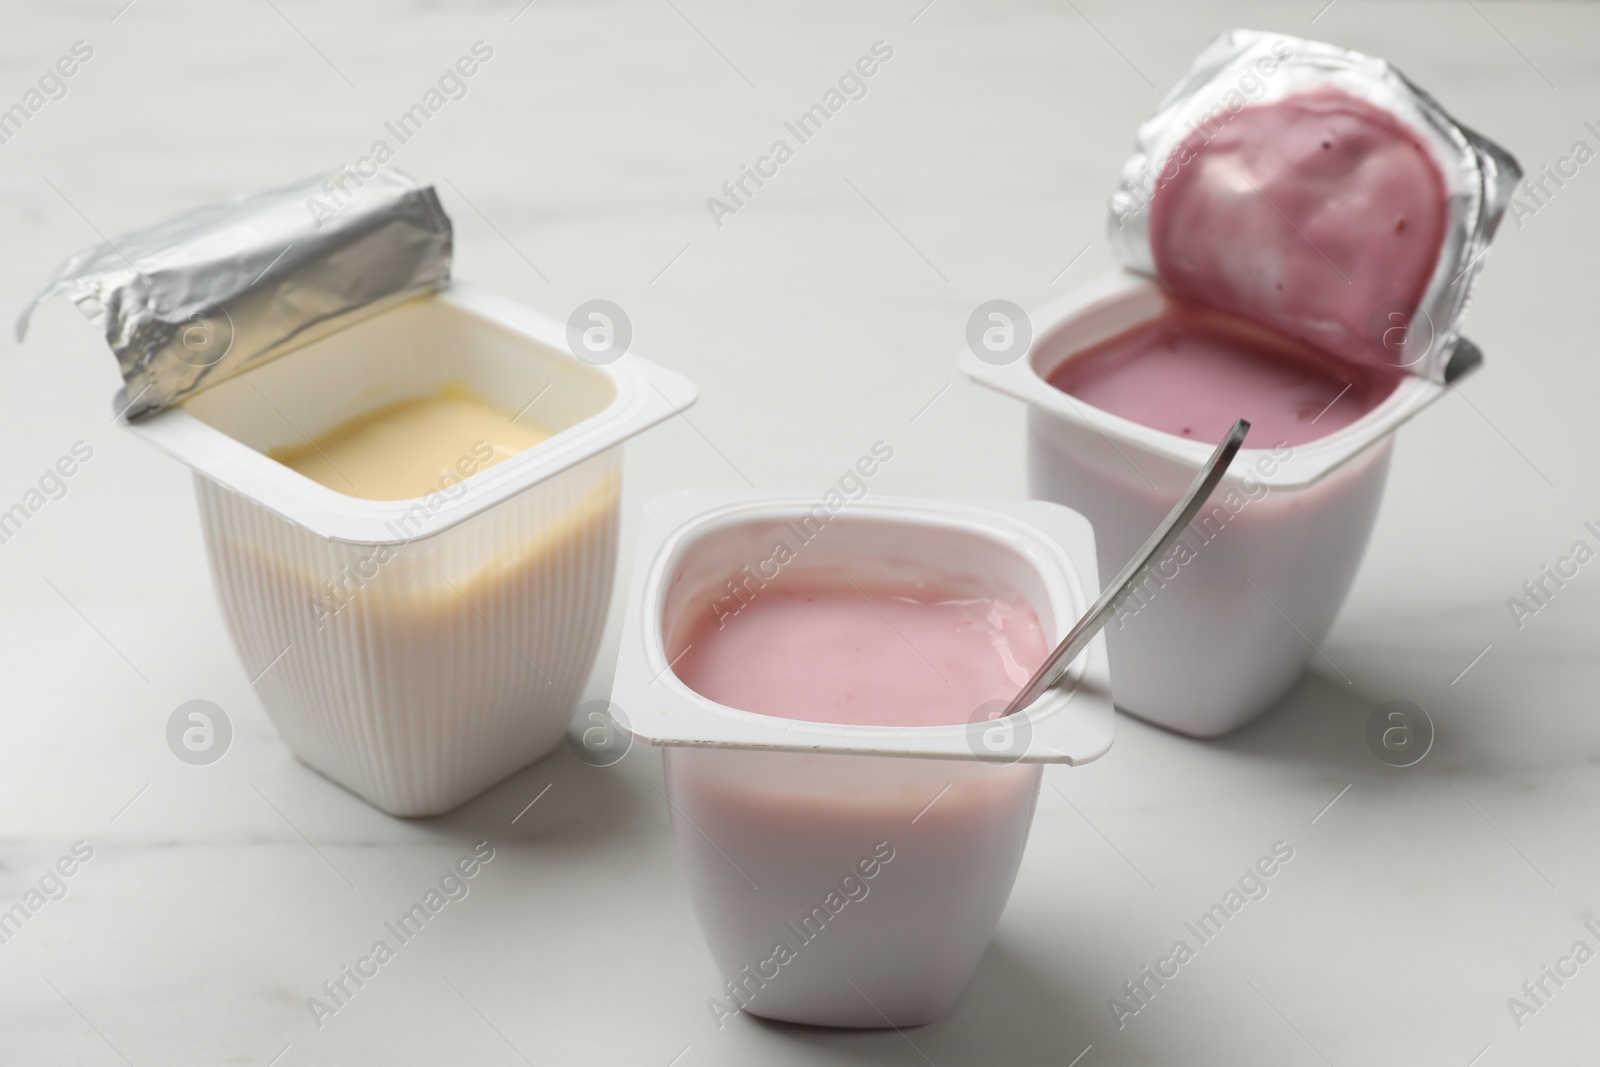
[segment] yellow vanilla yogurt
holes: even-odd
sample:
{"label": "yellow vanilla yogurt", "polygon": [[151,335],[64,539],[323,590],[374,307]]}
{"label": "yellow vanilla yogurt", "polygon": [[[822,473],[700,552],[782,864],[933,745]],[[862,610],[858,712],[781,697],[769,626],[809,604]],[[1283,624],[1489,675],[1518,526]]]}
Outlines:
{"label": "yellow vanilla yogurt", "polygon": [[468,387],[452,382],[435,395],[402,400],[357,416],[302,444],[280,447],[267,453],[273,459],[328,488],[352,497],[385,501],[414,499],[444,489],[548,439],[549,433],[520,421],[477,398]]}

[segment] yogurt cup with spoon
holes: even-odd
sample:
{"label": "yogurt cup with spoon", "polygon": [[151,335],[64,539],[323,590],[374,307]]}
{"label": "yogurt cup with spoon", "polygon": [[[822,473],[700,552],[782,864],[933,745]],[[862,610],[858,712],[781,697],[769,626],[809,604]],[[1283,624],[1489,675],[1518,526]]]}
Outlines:
{"label": "yogurt cup with spoon", "polygon": [[1240,727],[1282,699],[1321,650],[1360,564],[1378,512],[1396,431],[1484,362],[1481,351],[1458,332],[1474,281],[1521,172],[1511,155],[1453,118],[1382,59],[1284,35],[1235,29],[1213,41],[1141,129],[1110,209],[1110,237],[1120,268],[1040,309],[1006,335],[1030,339],[995,351],[974,344],[957,358],[969,377],[1027,403],[1027,476],[1031,495],[1072,505],[1092,520],[1104,566],[1124,559],[1205,460],[1208,444],[1240,413],[1256,423],[1251,442],[1215,500],[1142,584],[1107,631],[1119,708],[1189,736],[1212,737]]}
{"label": "yogurt cup with spoon", "polygon": [[1112,709],[1101,626],[1213,489],[1239,442],[1233,439],[1109,591],[1099,593],[1092,531],[1079,514],[1044,502],[967,502],[882,498],[855,502],[834,516],[803,495],[687,490],[654,500],[646,509],[611,704],[620,728],[663,749],[664,791],[690,893],[723,984],[707,992],[706,1008],[718,1025],[744,1011],[784,1021],[843,1027],[904,1027],[933,1021],[952,1009],[993,935],[1020,863],[1046,763],[1082,764],[1103,754],[1111,743]]}

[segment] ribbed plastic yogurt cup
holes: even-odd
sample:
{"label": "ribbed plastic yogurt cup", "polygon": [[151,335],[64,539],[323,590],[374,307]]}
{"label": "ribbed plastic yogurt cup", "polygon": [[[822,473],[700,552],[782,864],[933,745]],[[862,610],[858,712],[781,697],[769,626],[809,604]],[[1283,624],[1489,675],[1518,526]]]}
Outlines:
{"label": "ribbed plastic yogurt cup", "polygon": [[[275,727],[296,757],[389,814],[423,817],[447,812],[557,747],[598,648],[615,572],[622,441],[692,405],[697,391],[687,379],[632,354],[595,366],[569,354],[563,325],[500,297],[457,282],[441,292],[404,303],[220,383],[128,428],[194,469],[210,567],[233,641]],[[507,414],[524,412],[553,436],[476,474],[441,478],[439,489],[407,501],[364,500],[323,486],[268,457],[271,450],[301,444],[386,403],[436,395],[445,387],[465,388]]]}

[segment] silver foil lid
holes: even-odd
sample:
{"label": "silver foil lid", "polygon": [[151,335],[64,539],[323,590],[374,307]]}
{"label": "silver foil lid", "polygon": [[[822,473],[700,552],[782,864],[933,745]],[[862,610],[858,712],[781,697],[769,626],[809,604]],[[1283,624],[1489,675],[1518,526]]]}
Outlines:
{"label": "silver foil lid", "polygon": [[[1240,278],[1228,310],[1255,318],[1347,358],[1376,360],[1434,381],[1454,380],[1482,356],[1457,333],[1472,288],[1496,229],[1523,174],[1515,159],[1505,150],[1455,121],[1434,99],[1383,60],[1320,42],[1243,29],[1224,32],[1197,57],[1192,68],[1139,128],[1135,152],[1124,165],[1118,190],[1110,200],[1110,237],[1115,257],[1126,268],[1161,278],[1151,226],[1152,204],[1244,109],[1331,91],[1373,107],[1414,135],[1437,166],[1446,194],[1446,216],[1437,259],[1418,300],[1393,301],[1375,295],[1359,316],[1326,315],[1294,321],[1273,307],[1269,281],[1282,281],[1281,267],[1242,230],[1215,235],[1217,272]],[[1235,156],[1226,163],[1228,195],[1253,198],[1254,209],[1271,224],[1300,228],[1269,191],[1268,179]],[[1359,202],[1364,191],[1349,186],[1345,203]],[[1344,278],[1358,285],[1396,279]],[[1331,288],[1344,284],[1330,277]]]}
{"label": "silver foil lid", "polygon": [[171,407],[185,397],[410,298],[439,289],[449,283],[453,228],[433,189],[386,168],[369,177],[340,172],[194,210],[138,232],[81,251],[64,261],[18,318],[15,335],[22,341],[33,309],[44,299],[65,294],[99,327],[117,358],[126,387],[125,416],[134,421]]}

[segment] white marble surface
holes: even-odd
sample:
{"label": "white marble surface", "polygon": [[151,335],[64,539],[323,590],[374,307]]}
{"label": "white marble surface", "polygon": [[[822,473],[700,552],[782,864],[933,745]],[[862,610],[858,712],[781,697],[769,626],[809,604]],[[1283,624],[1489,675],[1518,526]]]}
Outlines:
{"label": "white marble surface", "polygon": [[[1233,737],[1203,745],[1124,719],[1110,756],[1084,769],[1051,769],[1013,898],[976,978],[953,1016],[913,1032],[834,1033],[741,1019],[718,1032],[704,1007],[718,982],[689,909],[649,751],[601,772],[560,751],[443,820],[409,823],[385,817],[293,761],[273,733],[228,642],[208,583],[188,474],[108,423],[113,361],[68,305],[46,308],[26,346],[0,341],[0,505],[9,505],[80,438],[95,455],[0,553],[0,907],[15,901],[79,839],[94,855],[0,952],[0,1064],[810,1063],[1237,1064],[1588,1063],[1600,1031],[1600,963],[1589,963],[1519,1029],[1505,1001],[1581,937],[1600,900],[1600,727],[1595,721],[1598,563],[1518,631],[1504,602],[1599,519],[1592,265],[1600,230],[1600,162],[1590,162],[1534,214],[1504,229],[1469,323],[1489,368],[1404,431],[1372,550],[1326,652],[1346,677],[1319,663],[1280,708]],[[355,158],[476,39],[495,56],[396,161],[439,185],[458,226],[457,273],[557,315],[596,295],[629,309],[639,350],[697,378],[704,396],[690,417],[628,447],[627,505],[683,484],[823,488],[876,438],[895,443],[882,491],[1008,497],[1021,493],[1022,410],[955,377],[952,358],[971,308],[996,295],[1034,306],[1107,266],[1101,206],[1137,123],[1213,32],[1236,23],[1312,34],[1390,56],[1466,121],[1504,140],[1536,171],[1600,124],[1600,9],[1584,3],[1388,3],[1324,0],[1201,5],[955,0],[794,4],[781,11],[720,0],[609,2],[463,3],[135,0],[19,1],[0,17],[0,103],[8,105],[78,39],[94,57],[0,154],[0,309],[15,309],[66,252],[188,206]],[[485,837],[498,851],[470,892],[318,1031],[304,1002],[456,857]],[[1105,1002],[1279,838],[1296,858],[1231,926],[1120,1032]],[[896,50],[871,87],[719,230],[703,202],[879,38]],[[1391,697],[1419,701],[1439,724],[1435,751],[1410,770],[1381,765],[1362,742],[1367,713]],[[179,763],[163,740],[171,710],[196,697],[224,706],[237,731],[227,757],[206,768]],[[614,617],[588,695],[607,692]]]}

